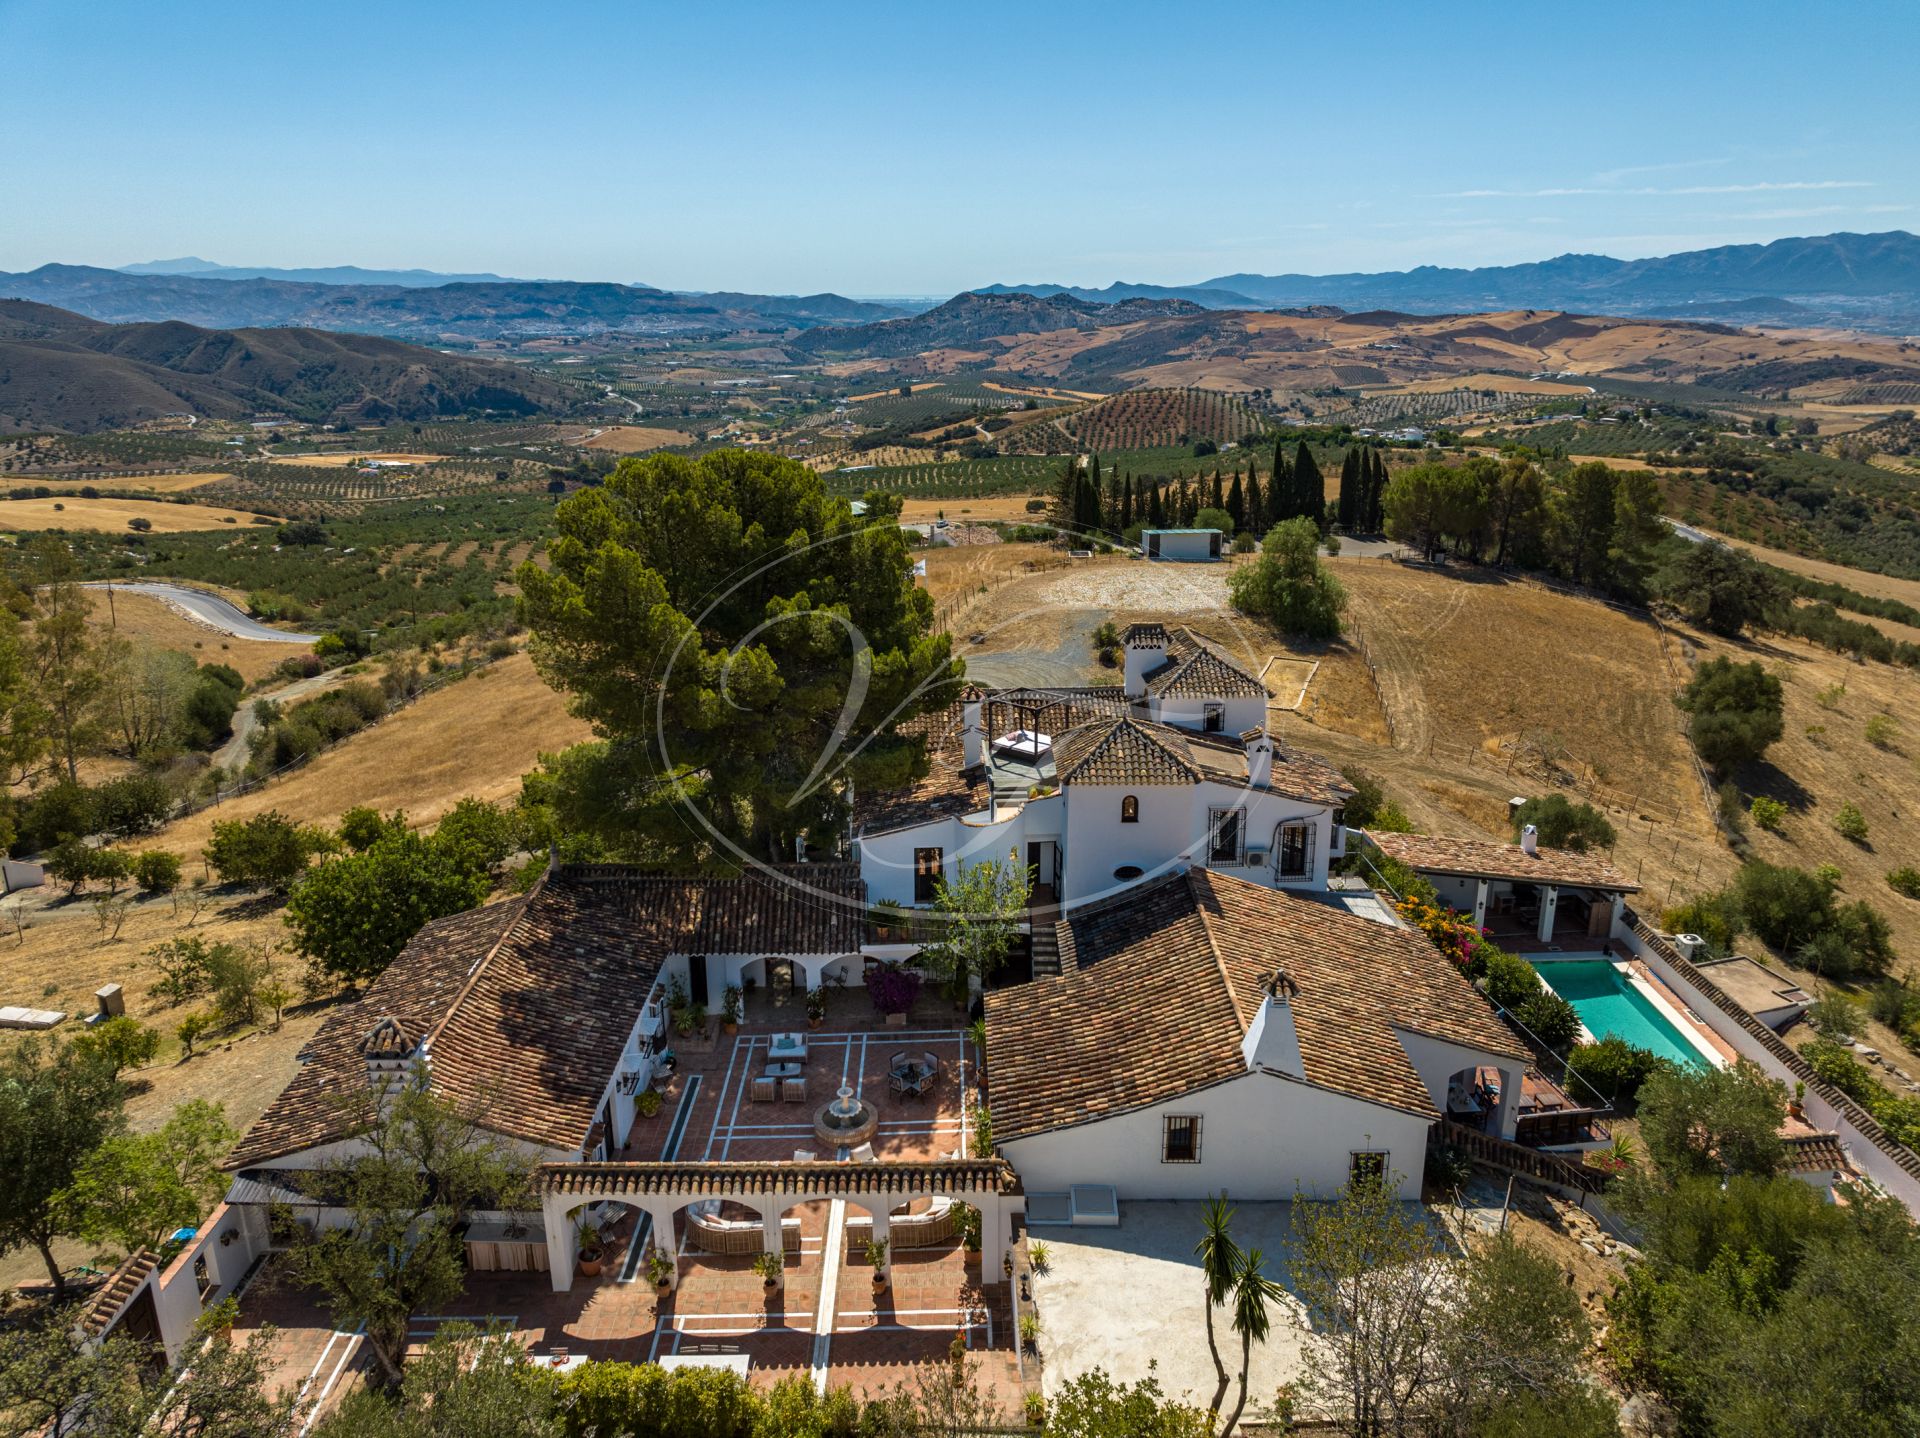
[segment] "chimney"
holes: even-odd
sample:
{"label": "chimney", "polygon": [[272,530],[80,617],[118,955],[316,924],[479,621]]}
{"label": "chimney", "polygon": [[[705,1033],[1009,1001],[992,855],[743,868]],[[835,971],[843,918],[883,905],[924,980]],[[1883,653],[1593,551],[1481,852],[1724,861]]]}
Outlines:
{"label": "chimney", "polygon": [[1298,1078],[1304,1078],[1304,1068],[1291,1002],[1299,993],[1298,986],[1283,969],[1277,969],[1264,987],[1261,1005],[1249,1027],[1243,1043],[1243,1056],[1250,1071],[1267,1070]]}
{"label": "chimney", "polygon": [[409,1083],[423,1081],[427,1056],[419,1043],[397,1019],[389,1016],[383,1018],[367,1033],[360,1046],[369,1087],[382,1098]]}
{"label": "chimney", "polygon": [[980,689],[970,685],[962,694],[962,731],[963,767],[970,770],[986,763],[986,736],[984,722],[984,696]]}
{"label": "chimney", "polygon": [[1537,829],[1534,824],[1528,823],[1522,830],[1520,842],[1523,851],[1530,856],[1538,855],[1538,842]]}
{"label": "chimney", "polygon": [[1124,635],[1123,692],[1128,699],[1137,700],[1146,698],[1146,676],[1161,666],[1165,661],[1168,638],[1164,625],[1137,623],[1129,626]]}
{"label": "chimney", "polygon": [[1262,726],[1256,726],[1241,734],[1246,763],[1247,783],[1249,788],[1259,789],[1266,788],[1270,782],[1274,755],[1274,741]]}

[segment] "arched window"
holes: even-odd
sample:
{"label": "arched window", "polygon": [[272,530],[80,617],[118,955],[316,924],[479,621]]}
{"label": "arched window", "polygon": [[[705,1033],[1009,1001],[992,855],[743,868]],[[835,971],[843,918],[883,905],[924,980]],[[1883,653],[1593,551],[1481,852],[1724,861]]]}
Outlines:
{"label": "arched window", "polygon": [[1129,795],[1123,797],[1121,809],[1121,823],[1137,823],[1139,819],[1139,802],[1137,796]]}

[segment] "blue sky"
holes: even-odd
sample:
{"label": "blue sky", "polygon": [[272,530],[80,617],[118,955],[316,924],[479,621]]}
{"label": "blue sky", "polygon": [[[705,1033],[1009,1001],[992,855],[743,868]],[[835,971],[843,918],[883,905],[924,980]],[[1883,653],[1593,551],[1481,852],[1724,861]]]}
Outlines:
{"label": "blue sky", "polygon": [[1506,263],[1580,250],[1632,256],[1838,230],[1920,229],[1920,110],[1913,93],[1920,4],[1611,4],[1607,5],[1339,4],[866,4],[436,3],[0,0],[0,150],[6,180],[0,270],[57,261],[112,265],[193,253],[226,264],[405,266],[758,291],[933,295],[992,281],[1185,283],[1240,270],[1309,272]]}

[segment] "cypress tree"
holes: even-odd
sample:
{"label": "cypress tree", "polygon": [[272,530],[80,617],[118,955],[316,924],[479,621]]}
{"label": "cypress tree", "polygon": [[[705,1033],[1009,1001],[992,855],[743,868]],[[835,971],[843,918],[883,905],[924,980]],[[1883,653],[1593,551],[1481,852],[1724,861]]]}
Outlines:
{"label": "cypress tree", "polygon": [[1207,507],[1219,509],[1224,508],[1224,497],[1222,483],[1222,473],[1216,464],[1212,477],[1210,496]]}
{"label": "cypress tree", "polygon": [[1344,533],[1356,532],[1357,518],[1364,510],[1363,477],[1361,467],[1361,452],[1357,446],[1350,446],[1344,454],[1341,471],[1337,513],[1338,524]]}
{"label": "cypress tree", "polygon": [[1257,537],[1263,537],[1265,532],[1265,504],[1260,483],[1256,472],[1250,468],[1247,485],[1246,504],[1246,527]]}
{"label": "cypress tree", "polygon": [[1232,520],[1236,534],[1245,529],[1245,493],[1241,476],[1236,470],[1226,498],[1225,508]]}
{"label": "cypress tree", "polygon": [[1324,478],[1306,441],[1302,440],[1298,445],[1294,461],[1293,483],[1291,488],[1294,499],[1294,513],[1288,517],[1298,516],[1312,518],[1317,525],[1324,525]]}
{"label": "cypress tree", "polygon": [[1123,475],[1121,482],[1119,510],[1119,530],[1123,533],[1133,525],[1133,487],[1130,475]]}
{"label": "cypress tree", "polygon": [[1165,510],[1159,482],[1155,479],[1148,481],[1145,528],[1163,529],[1167,527]]}
{"label": "cypress tree", "polygon": [[1383,494],[1388,481],[1388,472],[1383,453],[1377,449],[1369,449],[1371,474],[1365,490],[1367,503],[1364,519],[1367,533],[1382,533],[1384,526]]}

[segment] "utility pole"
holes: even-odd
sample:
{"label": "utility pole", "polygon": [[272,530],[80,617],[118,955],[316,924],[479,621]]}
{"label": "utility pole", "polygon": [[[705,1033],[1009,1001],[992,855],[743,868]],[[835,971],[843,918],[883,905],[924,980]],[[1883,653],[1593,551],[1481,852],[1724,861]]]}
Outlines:
{"label": "utility pole", "polygon": [[117,631],[117,613],[114,598],[114,588],[110,580],[106,584],[107,596],[109,600],[110,616],[110,629]]}

